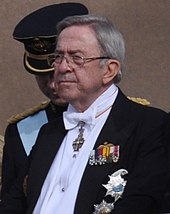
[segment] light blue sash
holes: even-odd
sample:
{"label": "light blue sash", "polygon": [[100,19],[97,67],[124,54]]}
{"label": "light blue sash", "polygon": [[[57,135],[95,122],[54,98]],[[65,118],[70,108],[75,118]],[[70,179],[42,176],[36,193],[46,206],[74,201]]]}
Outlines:
{"label": "light blue sash", "polygon": [[33,115],[28,117],[22,120],[17,123],[17,127],[20,135],[20,137],[22,141],[26,154],[29,155],[32,148],[36,141],[39,131],[42,126],[43,125],[48,122],[47,116],[45,110],[43,110]]}

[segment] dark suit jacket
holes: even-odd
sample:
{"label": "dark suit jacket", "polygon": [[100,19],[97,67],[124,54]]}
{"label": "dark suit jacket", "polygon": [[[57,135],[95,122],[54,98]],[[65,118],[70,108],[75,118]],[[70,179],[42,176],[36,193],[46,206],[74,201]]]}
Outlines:
{"label": "dark suit jacket", "polygon": [[[7,193],[8,193],[11,187],[18,176],[20,172],[27,163],[28,159],[26,152],[25,152],[21,138],[17,128],[17,121],[16,123],[10,124],[8,125],[6,130],[5,133],[5,145],[3,150],[2,171],[2,182],[1,197],[2,197]],[[61,115],[64,110],[66,110],[66,107],[55,106],[51,104],[49,104],[43,109],[44,111],[45,109],[48,120],[49,121],[53,120],[57,117]],[[42,110],[42,109],[38,111],[37,110],[35,114]],[[31,126],[30,129],[31,131]]]}
{"label": "dark suit jacket", "polygon": [[[111,196],[105,197],[106,189],[101,185],[107,183],[111,174],[120,169],[125,169],[129,172],[125,178],[127,182],[123,196],[123,198],[117,201],[114,210],[110,213],[115,214],[152,214],[159,213],[162,199],[165,189],[165,170],[165,158],[163,146],[165,121],[167,117],[166,113],[160,110],[140,105],[128,100],[119,89],[118,95],[107,120],[96,141],[95,148],[102,144],[106,141],[120,146],[120,157],[118,163],[108,163],[103,165],[91,166],[87,163],[80,185],[75,206],[74,214],[92,214],[94,210],[94,204],[100,204],[103,199],[108,202],[112,202],[113,200]],[[23,213],[31,214],[36,204],[44,181],[55,156],[66,133],[62,118],[58,118],[58,119],[43,126],[40,132],[34,149],[31,155],[31,163],[28,174],[27,195],[26,208],[23,212],[19,209],[15,212],[13,208],[16,207],[16,194],[10,194],[15,196],[9,203],[3,202],[3,208],[0,209],[0,213]],[[3,212],[4,208],[5,207],[6,212]],[[8,206],[11,205],[11,210]],[[19,193],[17,197],[19,198]]]}

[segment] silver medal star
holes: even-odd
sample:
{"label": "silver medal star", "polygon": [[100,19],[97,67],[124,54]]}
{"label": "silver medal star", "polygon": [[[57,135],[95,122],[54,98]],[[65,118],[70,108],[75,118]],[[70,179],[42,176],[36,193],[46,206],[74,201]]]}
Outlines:
{"label": "silver medal star", "polygon": [[127,174],[128,172],[128,171],[124,169],[121,169],[117,171],[110,176],[109,175],[110,181],[109,179],[108,184],[102,185],[107,189],[106,196],[109,195],[110,195],[115,198],[114,200],[114,204],[119,198],[121,198],[124,191],[124,189],[126,185],[127,181],[126,181],[120,176]]}
{"label": "silver medal star", "polygon": [[114,203],[107,203],[107,202],[103,200],[100,204],[96,205],[94,205],[95,209],[96,210],[92,213],[95,214],[108,214],[112,211],[114,207]]}

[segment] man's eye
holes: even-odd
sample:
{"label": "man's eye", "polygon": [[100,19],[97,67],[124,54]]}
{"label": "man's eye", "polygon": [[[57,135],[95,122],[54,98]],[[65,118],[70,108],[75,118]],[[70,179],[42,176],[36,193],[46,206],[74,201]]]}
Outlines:
{"label": "man's eye", "polygon": [[62,56],[58,54],[56,54],[55,57],[57,59],[61,58]]}
{"label": "man's eye", "polygon": [[84,62],[83,61],[82,57],[78,56],[72,56],[73,62],[79,65],[80,65]]}
{"label": "man's eye", "polygon": [[81,59],[81,56],[76,56],[78,55],[74,56],[76,55],[72,56],[74,59]]}
{"label": "man's eye", "polygon": [[73,59],[82,59],[82,57],[75,55],[71,57],[75,58]]}

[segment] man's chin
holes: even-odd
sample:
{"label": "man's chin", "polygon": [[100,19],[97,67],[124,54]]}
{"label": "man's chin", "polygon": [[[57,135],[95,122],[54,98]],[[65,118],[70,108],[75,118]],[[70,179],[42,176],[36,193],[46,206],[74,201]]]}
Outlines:
{"label": "man's chin", "polygon": [[54,105],[65,106],[69,103],[67,102],[63,99],[58,97],[59,98],[51,99],[51,100]]}

